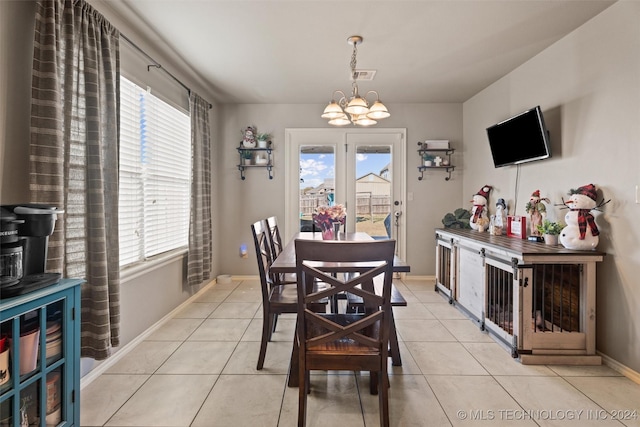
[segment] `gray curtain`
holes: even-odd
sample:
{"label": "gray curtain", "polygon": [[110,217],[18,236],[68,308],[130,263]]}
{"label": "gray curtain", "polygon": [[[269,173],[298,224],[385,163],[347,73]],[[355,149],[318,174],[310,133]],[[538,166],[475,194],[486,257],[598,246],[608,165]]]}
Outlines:
{"label": "gray curtain", "polygon": [[211,278],[212,231],[211,226],[211,176],[209,103],[193,92],[190,95],[190,103],[192,146],[192,174],[191,197],[187,281],[190,286],[198,285]]}
{"label": "gray curtain", "polygon": [[55,206],[65,211],[57,220],[54,234],[50,238],[47,270],[62,273],[64,277],[78,277],[87,280],[82,288],[81,315],[81,355],[99,360],[108,357],[111,346],[119,345],[119,283],[118,206],[119,32],[84,0],[41,0],[37,2],[33,67],[30,158],[30,189],[32,202]]}

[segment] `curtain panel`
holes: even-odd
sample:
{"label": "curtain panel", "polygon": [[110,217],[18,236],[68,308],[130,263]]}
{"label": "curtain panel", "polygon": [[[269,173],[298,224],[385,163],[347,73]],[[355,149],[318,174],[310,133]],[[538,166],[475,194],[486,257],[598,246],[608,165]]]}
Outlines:
{"label": "curtain panel", "polygon": [[190,286],[198,285],[211,278],[212,235],[211,220],[211,159],[209,111],[210,107],[207,101],[191,91],[190,96],[191,132],[192,146],[192,175],[189,238],[187,282]]}
{"label": "curtain panel", "polygon": [[119,64],[119,31],[83,0],[38,0],[36,14],[32,91],[30,157],[30,189],[32,202],[54,206],[65,211],[59,217],[50,240],[47,270],[62,273],[64,277],[78,277],[87,280],[82,288],[81,315],[81,356],[101,360],[109,356],[111,347],[119,345],[120,307],[119,302],[118,192]]}

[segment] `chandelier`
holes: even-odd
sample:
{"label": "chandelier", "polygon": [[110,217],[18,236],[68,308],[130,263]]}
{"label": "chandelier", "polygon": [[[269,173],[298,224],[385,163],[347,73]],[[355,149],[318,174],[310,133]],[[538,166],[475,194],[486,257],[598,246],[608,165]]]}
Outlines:
{"label": "chandelier", "polygon": [[[372,90],[367,92],[364,97],[360,96],[356,79],[356,65],[357,45],[363,42],[362,36],[351,36],[347,40],[353,47],[353,51],[350,64],[352,85],[352,92],[349,98],[340,90],[334,91],[332,99],[325,109],[321,117],[329,120],[329,125],[342,126],[347,125],[352,123],[361,126],[366,126],[375,125],[378,120],[391,116],[386,107],[379,99],[378,93]],[[371,94],[375,95],[375,101],[370,105],[366,98]],[[340,96],[336,102],[336,94]]]}

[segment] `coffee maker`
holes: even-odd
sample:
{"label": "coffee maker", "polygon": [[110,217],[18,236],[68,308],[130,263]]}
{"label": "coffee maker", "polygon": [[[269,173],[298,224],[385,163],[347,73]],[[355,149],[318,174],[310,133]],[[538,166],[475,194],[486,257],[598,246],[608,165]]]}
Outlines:
{"label": "coffee maker", "polygon": [[57,215],[64,212],[51,206],[30,204],[1,206],[0,241],[2,245],[0,257],[0,295],[3,299],[27,293],[59,282],[61,275],[57,273],[45,273],[49,237],[53,232]]}

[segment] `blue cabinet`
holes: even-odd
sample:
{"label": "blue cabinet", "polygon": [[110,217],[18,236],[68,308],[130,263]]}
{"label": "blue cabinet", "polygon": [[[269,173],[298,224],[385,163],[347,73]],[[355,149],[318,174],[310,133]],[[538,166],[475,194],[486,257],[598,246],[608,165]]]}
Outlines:
{"label": "blue cabinet", "polygon": [[23,295],[0,300],[0,426],[18,427],[26,424],[36,426],[80,426],[79,400],[80,388],[80,285],[84,282],[79,279],[63,279],[57,284]]}

